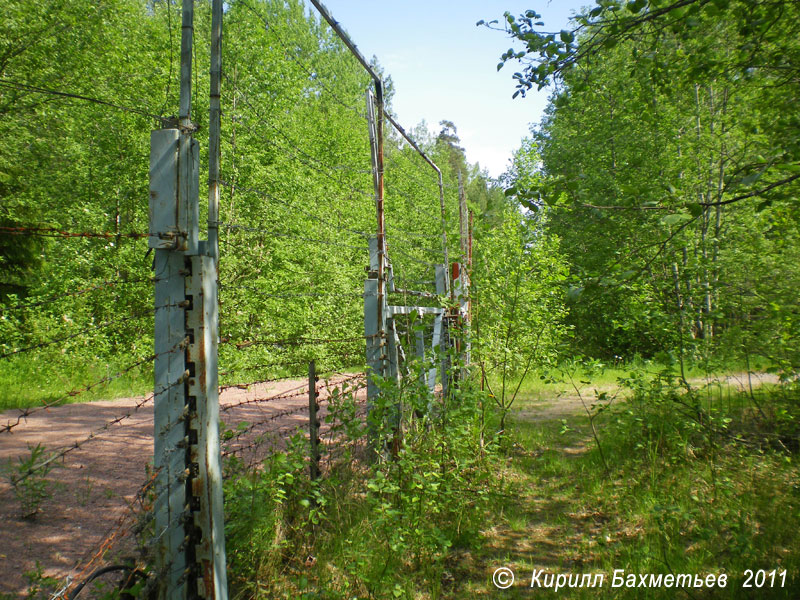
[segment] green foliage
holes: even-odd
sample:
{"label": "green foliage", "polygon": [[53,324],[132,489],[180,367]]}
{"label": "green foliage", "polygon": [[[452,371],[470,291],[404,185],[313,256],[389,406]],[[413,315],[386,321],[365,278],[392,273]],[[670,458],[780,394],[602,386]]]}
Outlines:
{"label": "green foliage", "polygon": [[312,496],[312,486],[306,475],[307,470],[304,458],[306,443],[301,436],[294,436],[285,452],[275,453],[265,460],[260,471],[236,471],[226,483],[226,550],[229,568],[236,576],[231,584],[248,587],[268,574],[279,569],[286,552],[293,550],[293,541],[304,538],[304,531],[313,521],[309,500]]}
{"label": "green foliage", "polygon": [[[54,578],[45,576],[41,564],[37,561],[35,569],[24,573],[25,577],[28,582],[28,587],[24,595],[25,600],[49,600],[55,594],[63,588],[60,581]],[[0,593],[1,600],[17,600],[20,596],[17,594],[10,594]]]}
{"label": "green foliage", "polygon": [[35,446],[28,444],[29,452],[28,456],[19,456],[15,464],[11,459],[3,466],[2,473],[4,479],[11,485],[16,499],[20,506],[20,516],[24,519],[35,519],[39,513],[41,505],[53,496],[54,484],[47,476],[60,465],[54,461],[52,455],[38,442]]}
{"label": "green foliage", "polygon": [[[786,390],[792,399],[782,398],[781,390],[767,388],[750,395],[715,386],[690,392],[680,389],[671,378],[658,377],[645,384],[633,377],[628,383],[634,387],[633,397],[610,414],[604,432],[605,449],[619,476],[631,482],[627,493],[614,503],[621,509],[638,511],[645,523],[641,543],[675,571],[722,568],[731,575],[733,589],[740,587],[743,569],[766,568],[776,554],[783,554],[782,564],[788,569],[799,560],[785,535],[787,519],[798,518],[796,498],[785,488],[796,483],[796,445],[788,446],[779,440],[797,438],[796,391]],[[627,564],[647,565],[648,559],[632,548],[616,547],[617,556]],[[777,597],[791,597],[791,589],[780,590]],[[794,414],[788,422],[784,416],[787,409]]]}
{"label": "green foliage", "polygon": [[[412,409],[432,402],[424,386],[417,386],[419,372],[406,378],[399,387],[387,381],[379,383],[382,392],[372,412],[387,415],[403,405],[403,433],[400,439],[392,427],[372,429],[376,448],[386,448],[370,461],[358,447],[365,440],[363,418],[355,414],[355,389],[334,389],[327,418],[337,457],[318,483],[309,482],[303,454],[307,452],[306,443],[292,443],[285,454],[267,458],[261,470],[232,476],[226,486],[227,538],[233,584],[244,597],[287,598],[415,597],[420,593],[440,597],[448,557],[454,549],[478,546],[491,492],[492,444],[481,445],[480,405],[484,397],[466,380],[428,416],[422,418]],[[398,422],[373,418],[374,422]]]}
{"label": "green foliage", "polygon": [[[622,44],[636,41],[643,59],[664,82],[669,81],[668,75],[662,71],[670,61],[667,57],[658,55],[662,34],[678,36],[681,40],[697,42],[696,53],[683,55],[687,62],[683,69],[690,78],[709,76],[750,76],[754,70],[766,70],[778,77],[790,76],[783,69],[793,70],[792,57],[796,57],[798,49],[795,37],[797,22],[794,3],[787,1],[778,2],[739,0],[696,0],[680,1],[638,0],[629,2],[597,0],[592,7],[587,7],[571,18],[574,27],[558,32],[547,31],[540,15],[531,9],[518,16],[505,12],[503,27],[498,27],[498,21],[479,21],[477,25],[501,29],[523,45],[522,51],[511,48],[502,54],[498,70],[510,61],[520,61],[524,67],[523,71],[514,74],[518,89],[515,95],[524,94],[537,86],[540,90],[554,79],[563,79],[576,66]],[[714,23],[728,22],[737,39],[726,40],[732,51],[722,58],[714,52],[715,43],[708,34]]]}
{"label": "green foliage", "polygon": [[[74,233],[96,232],[109,237],[67,237],[0,231],[0,355],[17,353],[19,361],[0,356],[0,381],[9,383],[0,404],[4,408],[93,396],[80,391],[90,385],[96,394],[118,392],[95,383],[131,365],[153,354],[152,259],[146,240],[125,235],[147,232],[149,134],[177,111],[180,28],[180,5],[166,1],[112,0],[85,8],[60,0],[35,6],[12,1],[0,32],[3,76],[0,86],[0,228],[39,227]],[[220,356],[223,384],[294,374],[312,358],[324,372],[362,366],[363,344],[356,333],[363,329],[363,268],[368,260],[366,237],[376,228],[364,93],[372,81],[330,28],[299,1],[258,0],[226,6],[223,53],[221,169]],[[466,162],[453,123],[437,138],[422,125],[412,132],[422,148],[443,170],[445,213],[441,213],[438,178],[434,170],[388,125],[385,132],[385,191],[389,255],[400,282],[430,282],[432,266],[443,262],[442,227],[446,226],[450,257],[458,246],[457,171],[462,171],[471,202],[488,207],[498,196],[487,176]],[[200,182],[207,177],[208,48],[211,3],[197,4],[192,115],[201,149]],[[147,365],[129,374],[135,385],[150,376]],[[338,340],[327,344],[303,344],[303,338]],[[205,202],[201,202],[201,237],[205,237]],[[389,111],[393,88],[386,78]],[[119,383],[120,390],[130,383],[126,374]]]}
{"label": "green foliage", "polygon": [[[495,526],[492,546],[509,549],[502,563],[530,573],[530,562],[547,565],[579,561],[579,573],[604,572],[609,577],[615,568],[637,573],[726,573],[730,581],[718,597],[752,598],[752,589],[742,588],[744,569],[787,570],[786,584],[761,591],[766,598],[795,598],[800,582],[795,575],[800,558],[792,536],[799,520],[797,446],[785,443],[797,437],[797,390],[795,386],[765,386],[751,391],[730,385],[724,378],[707,386],[693,383],[691,393],[677,378],[674,365],[665,365],[647,375],[634,368],[624,379],[625,393],[596,419],[608,468],[604,466],[598,447],[591,441],[588,419],[574,412],[565,419],[530,417],[538,404],[522,399],[522,412],[512,415],[508,444],[509,468],[501,476],[509,482],[510,495],[503,498],[496,511],[504,515]],[[530,540],[544,540],[532,549],[518,550],[514,532],[521,529]],[[676,590],[664,587],[648,590],[648,598],[673,598]],[[621,598],[641,598],[642,588],[618,589]],[[702,422],[686,415],[687,405],[696,406],[705,412]],[[598,590],[572,590],[568,597],[594,598]],[[590,386],[602,389],[595,378]],[[496,564],[497,557],[491,556],[488,564]],[[788,411],[795,419],[781,417]],[[484,584],[476,580],[475,590]]]}
{"label": "green foliage", "polygon": [[[797,221],[792,219],[797,195],[796,165],[800,155],[793,114],[795,91],[785,82],[797,69],[785,61],[798,53],[796,3],[730,2],[600,2],[575,18],[572,32],[542,33],[532,10],[518,19],[507,13],[506,26],[511,35],[527,45],[520,58],[532,61],[517,78],[522,92],[556,78],[559,83],[542,122],[532,133],[541,153],[541,181],[532,186],[526,173],[510,172],[507,184],[520,201],[547,212],[546,233],[557,236],[570,270],[567,322],[574,333],[572,352],[603,358],[646,356],[674,350],[697,361],[722,353],[728,361],[743,362],[746,354],[767,356],[787,374],[794,373],[798,355],[797,336],[788,329],[797,317],[784,299],[796,285]],[[520,53],[511,49],[505,59],[514,61]]]}
{"label": "green foliage", "polygon": [[[530,213],[525,213],[514,203],[506,201],[504,212],[492,214],[492,220],[476,234],[475,262],[472,279],[472,292],[475,327],[473,341],[475,359],[489,378],[498,381],[499,387],[493,395],[502,414],[507,412],[531,367],[540,367],[553,360],[555,351],[565,334],[564,319],[566,313],[562,293],[567,273],[560,255],[558,238],[542,235],[543,219]],[[513,379],[517,386],[510,385]]]}

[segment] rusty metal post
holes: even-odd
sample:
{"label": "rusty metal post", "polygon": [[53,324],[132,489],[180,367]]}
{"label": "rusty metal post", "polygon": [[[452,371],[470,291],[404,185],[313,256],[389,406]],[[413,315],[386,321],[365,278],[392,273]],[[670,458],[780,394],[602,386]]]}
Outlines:
{"label": "rusty metal post", "polygon": [[466,366],[469,367],[471,363],[472,319],[472,287],[473,253],[473,213],[470,209],[468,212],[468,230],[467,253],[467,264],[466,268],[467,282],[467,297],[466,320],[466,338],[465,361]]}
{"label": "rusty metal post", "polygon": [[370,450],[371,457],[376,457],[379,450],[378,445],[378,438],[373,416],[376,400],[379,394],[379,387],[373,375],[381,376],[383,362],[381,358],[382,352],[380,331],[385,327],[380,315],[385,319],[385,312],[379,310],[377,273],[378,263],[377,238],[372,236],[369,241],[370,255],[370,264],[368,268],[368,277],[365,281],[364,294],[364,327],[366,347],[367,383],[367,443]]}
{"label": "rusty metal post", "polygon": [[[155,486],[156,496],[153,506],[155,529],[155,550],[154,555],[160,599],[184,597],[179,579],[186,568],[185,557],[179,550],[184,538],[183,521],[186,499],[183,478],[185,467],[185,453],[179,450],[185,436],[182,424],[186,395],[183,381],[186,377],[185,344],[185,309],[179,306],[185,301],[184,276],[180,273],[185,270],[183,252],[156,248],[155,253],[156,282],[155,287],[155,306],[165,307],[155,311],[155,322],[154,407],[154,468],[156,472]],[[151,166],[151,195],[154,192]]]}
{"label": "rusty metal post", "polygon": [[[444,260],[445,266],[449,265],[449,259],[447,245],[446,225],[447,225],[445,201],[444,198],[444,189],[441,171],[437,167],[438,179],[439,183],[440,203],[442,226],[442,240]],[[445,288],[444,293],[450,295],[451,301],[453,298],[453,291],[450,283],[449,276],[445,280]]]}
{"label": "rusty metal post", "polygon": [[468,245],[467,216],[467,207],[463,179],[461,171],[458,171],[458,178],[459,206],[459,220],[460,248],[461,252],[460,261],[463,269],[467,262]]}
{"label": "rusty metal post", "polygon": [[458,177],[460,246],[461,253],[458,268],[458,287],[459,313],[457,317],[459,333],[458,348],[463,365],[459,378],[466,377],[466,367],[469,363],[470,344],[469,339],[469,302],[470,272],[468,266],[470,249],[469,218],[462,174],[459,170]]}
{"label": "rusty metal post", "polygon": [[[384,307],[386,303],[386,250],[385,233],[384,190],[383,137],[383,92],[381,83],[376,81],[376,99],[368,90],[367,95],[367,117],[372,161],[373,181],[376,207],[377,229],[376,233],[377,251],[377,263],[376,268],[378,321],[381,325],[378,332],[381,350],[381,364],[379,374],[384,378],[387,373],[387,358],[386,354],[387,334],[384,324],[386,317],[384,313]],[[377,119],[375,112],[376,104],[378,109]]]}
{"label": "rusty metal post", "polygon": [[223,10],[223,0],[213,0],[212,6],[210,77],[209,122],[209,175],[208,206],[208,254],[214,259],[217,270],[219,263],[219,236],[218,232],[219,218],[220,186],[220,145],[221,111],[220,103],[221,87],[221,57]]}
{"label": "rusty metal post", "polygon": [[186,328],[190,342],[187,351],[187,368],[192,376],[188,379],[187,416],[186,429],[188,478],[186,492],[190,516],[185,525],[185,552],[187,556],[187,598],[222,600],[227,599],[227,585],[221,461],[219,438],[219,411],[217,358],[218,330],[217,268],[213,257],[196,255],[190,257],[191,274],[186,281],[186,297],[190,304],[187,311]]}
{"label": "rusty metal post", "polygon": [[[445,206],[443,178],[441,170],[419,146],[416,142],[394,118],[389,114],[384,111],[384,115],[389,122],[397,131],[437,173],[442,224],[442,246],[445,264],[449,264],[446,228],[446,210]],[[446,287],[445,294],[450,295],[450,289],[449,282],[445,281]]]}
{"label": "rusty metal post", "polygon": [[[447,313],[437,317],[434,326],[434,348],[438,347],[437,351],[440,363],[440,375],[442,387],[443,398],[447,398],[449,391],[449,370],[450,366],[449,355],[449,346],[450,342],[449,329],[449,321]],[[446,288],[446,283],[449,278],[449,269],[447,265],[435,265],[435,278],[437,294],[444,295]]]}
{"label": "rusty metal post", "polygon": [[[387,343],[386,347],[387,363],[386,367],[387,371],[386,375],[388,379],[392,381],[399,387],[400,382],[399,355],[400,342],[395,325],[395,318],[387,318]],[[402,408],[401,397],[398,393],[397,399],[388,417],[390,430],[392,431],[392,443],[391,447],[393,459],[397,457],[402,443]],[[388,308],[384,306],[384,311]]]}
{"label": "rusty metal post", "polygon": [[319,405],[317,400],[318,396],[316,387],[318,379],[315,370],[315,361],[309,362],[309,375],[308,379],[309,391],[309,429],[310,451],[310,477],[311,481],[316,481],[320,475],[320,455],[319,446],[320,442],[319,433],[320,423],[318,416]]}
{"label": "rusty metal post", "polygon": [[199,240],[199,143],[191,137],[195,127],[191,119],[192,42],[194,17],[193,0],[183,0],[182,15],[179,128],[158,130],[151,132],[150,183],[150,246],[155,249],[155,324],[154,465],[156,472],[154,511],[156,592],[159,600],[227,600],[227,590],[219,435],[217,352],[218,328],[217,275],[215,257],[205,255],[210,248]]}
{"label": "rusty metal post", "polygon": [[158,130],[151,133],[150,181],[150,246],[155,249],[155,312],[154,449],[155,486],[156,496],[154,503],[155,545],[154,557],[159,600],[184,599],[188,597],[187,581],[188,557],[184,551],[185,525],[191,518],[186,490],[188,486],[187,460],[188,398],[188,378],[194,374],[188,369],[186,350],[186,275],[192,267],[187,264],[185,252],[197,242],[191,199],[196,144],[191,138],[191,77],[193,6],[192,0],[185,0],[182,7],[182,21],[179,128]]}
{"label": "rusty metal post", "polygon": [[[375,81],[376,93],[377,115],[377,161],[378,185],[376,199],[378,255],[379,260],[378,269],[378,289],[379,307],[381,311],[386,303],[386,250],[385,227],[384,192],[384,91],[382,81]],[[385,327],[381,329],[382,339],[382,346],[385,348],[387,342],[386,337],[387,333]]]}

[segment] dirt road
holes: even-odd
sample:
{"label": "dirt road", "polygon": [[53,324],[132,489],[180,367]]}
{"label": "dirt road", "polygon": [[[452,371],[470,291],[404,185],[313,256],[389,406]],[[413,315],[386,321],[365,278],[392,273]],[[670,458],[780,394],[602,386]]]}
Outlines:
{"label": "dirt road", "polygon": [[[9,433],[0,433],[0,465],[18,464],[18,457],[30,456],[29,447],[40,443],[49,450],[64,448],[85,439],[94,431],[97,435],[57,461],[58,467],[49,474],[51,497],[43,502],[35,519],[21,518],[22,508],[6,478],[0,479],[0,593],[23,597],[29,585],[24,573],[34,571],[39,563],[44,575],[62,579],[79,574],[76,566],[83,565],[93,556],[123,515],[130,513],[129,507],[146,478],[146,467],[153,454],[153,401],[142,404],[143,397],[65,405],[34,414]],[[291,380],[224,390],[220,399],[222,421],[232,430],[241,422],[262,424],[236,437],[227,447],[228,451],[238,451],[250,459],[265,455],[279,443],[279,436],[308,427],[307,382]],[[128,539],[113,547],[108,555],[133,553],[133,541]],[[0,413],[0,424],[16,420],[19,410]],[[319,391],[324,414],[328,389]],[[332,387],[346,378],[339,376],[329,381]],[[264,443],[252,449],[253,442],[264,438]],[[259,399],[281,397],[266,402]],[[119,422],[102,429],[120,417]]]}

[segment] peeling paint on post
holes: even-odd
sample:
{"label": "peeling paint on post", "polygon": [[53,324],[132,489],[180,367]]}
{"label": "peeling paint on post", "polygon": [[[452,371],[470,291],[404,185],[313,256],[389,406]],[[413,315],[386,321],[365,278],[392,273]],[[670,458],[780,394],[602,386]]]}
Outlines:
{"label": "peeling paint on post", "polygon": [[215,258],[208,256],[191,256],[192,274],[187,280],[187,299],[191,299],[191,307],[187,315],[187,325],[192,341],[188,349],[188,356],[195,375],[188,383],[190,415],[188,432],[190,469],[193,474],[187,492],[191,497],[190,505],[193,519],[187,526],[187,536],[192,538],[196,568],[197,596],[208,599],[223,600],[227,597],[227,589],[222,480],[219,438],[219,413],[217,351],[218,311]]}
{"label": "peeling paint on post", "polygon": [[184,300],[185,256],[176,247],[176,242],[183,233],[179,228],[179,130],[155,130],[151,135],[150,195],[150,217],[151,242],[156,246],[154,264],[156,278],[154,303],[157,308],[155,312],[154,443],[154,459],[156,499],[153,506],[155,527],[155,561],[159,579],[158,589],[160,598],[179,598],[184,596],[179,578],[186,568],[185,558],[180,549],[184,536],[182,521],[186,502],[185,486],[181,480],[185,469],[185,459],[179,448],[185,437],[182,425],[186,403],[185,386],[181,385],[186,369],[186,357],[183,341],[186,336]]}
{"label": "peeling paint on post", "polygon": [[376,399],[380,390],[373,377],[375,375],[381,375],[381,353],[378,314],[378,283],[376,277],[370,277],[365,281],[364,296],[364,326],[366,346],[367,386],[367,435],[368,445],[373,453],[377,453],[377,435],[373,421],[373,413]]}
{"label": "peeling paint on post", "polygon": [[[435,330],[433,347],[438,353],[440,361],[440,373],[443,398],[446,399],[449,392],[449,360],[448,356],[449,344],[449,337],[447,329],[448,325],[446,315],[437,316],[438,333],[438,337]],[[436,293],[440,295],[445,295],[450,286],[448,286],[448,270],[446,265],[436,265],[435,270]]]}
{"label": "peeling paint on post", "polygon": [[[156,472],[156,498],[154,502],[156,594],[159,600],[227,600],[227,589],[219,431],[217,343],[218,339],[218,310],[215,242],[210,247],[199,240],[199,143],[191,137],[195,127],[191,120],[191,70],[194,11],[193,0],[183,0],[179,128],[154,131],[151,136],[150,193],[150,244],[155,250],[155,376],[154,465]],[[211,257],[199,254],[210,249]]]}

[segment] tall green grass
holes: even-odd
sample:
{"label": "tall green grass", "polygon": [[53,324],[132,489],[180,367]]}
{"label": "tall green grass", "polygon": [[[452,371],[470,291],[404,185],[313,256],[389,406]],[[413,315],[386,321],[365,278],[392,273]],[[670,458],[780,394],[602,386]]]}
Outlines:
{"label": "tall green grass", "polygon": [[129,362],[108,362],[94,358],[77,359],[71,357],[69,361],[56,354],[49,355],[19,356],[0,361],[0,411],[25,408],[55,402],[59,404],[142,395],[152,390],[153,384],[152,364],[147,363],[123,373],[121,372],[137,360],[132,358]]}
{"label": "tall green grass", "polygon": [[[744,392],[719,384],[699,391],[694,399],[663,376],[642,375],[626,401],[596,417],[595,423],[603,450],[602,457],[588,426],[588,416],[578,414],[564,422],[533,420],[528,413],[513,414],[506,447],[512,460],[505,475],[517,493],[504,502],[494,547],[506,548],[505,554],[483,556],[486,568],[506,562],[529,579],[534,568],[570,573],[606,573],[604,590],[560,589],[559,598],[597,598],[612,594],[616,598],[800,598],[800,549],[795,536],[800,527],[800,391],[789,386],[767,386]],[[725,589],[673,589],[609,588],[615,568],[630,573],[727,573],[729,581]],[[785,586],[743,588],[745,570],[787,571]],[[538,542],[531,551],[518,551],[510,541],[518,531]],[[476,598],[486,591],[485,579],[477,579],[466,588]],[[510,598],[530,597],[532,590],[517,587],[504,593]],[[693,408],[699,408],[703,418],[694,419]]]}
{"label": "tall green grass", "polygon": [[[563,360],[553,366],[532,369],[525,377],[519,389],[518,398],[519,404],[536,399],[552,399],[562,392],[573,393],[572,382],[582,389],[602,388],[606,389],[614,387],[621,381],[636,377],[650,380],[660,374],[668,372],[677,378],[681,376],[681,367],[676,357],[664,356],[662,361],[650,360],[639,358],[624,362],[607,362],[577,358]],[[683,371],[683,375],[693,382],[707,379],[723,378],[730,375],[745,373],[749,370],[756,372],[762,372],[771,367],[770,361],[760,357],[752,357],[750,363],[730,361],[685,361]],[[488,386],[496,395],[500,393],[502,382],[500,377],[490,373],[487,377]],[[515,391],[520,383],[520,375],[507,378],[505,383],[507,394]]]}

